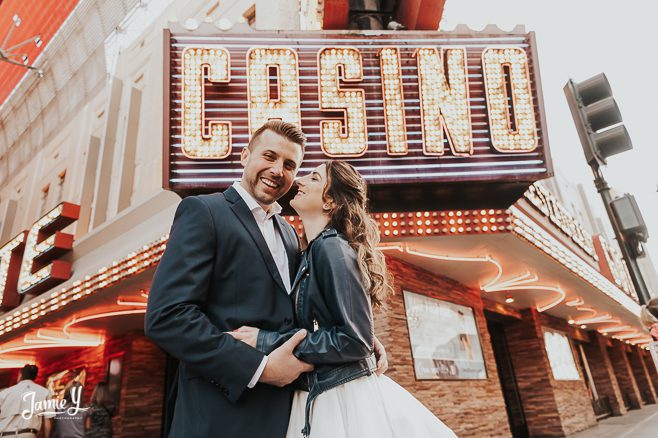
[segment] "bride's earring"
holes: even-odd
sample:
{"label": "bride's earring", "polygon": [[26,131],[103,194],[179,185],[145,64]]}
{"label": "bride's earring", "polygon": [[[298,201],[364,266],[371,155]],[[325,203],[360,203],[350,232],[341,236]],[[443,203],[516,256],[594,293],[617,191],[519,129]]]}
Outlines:
{"label": "bride's earring", "polygon": [[326,204],[323,204],[323,211],[327,212],[331,211],[331,207],[328,203],[324,203]]}

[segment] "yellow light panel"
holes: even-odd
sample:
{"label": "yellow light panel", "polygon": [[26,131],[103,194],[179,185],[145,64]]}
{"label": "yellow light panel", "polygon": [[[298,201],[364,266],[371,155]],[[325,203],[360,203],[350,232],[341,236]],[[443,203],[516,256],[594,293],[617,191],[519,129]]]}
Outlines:
{"label": "yellow light panel", "polygon": [[227,50],[222,48],[188,48],[183,51],[182,74],[182,105],[183,109],[182,120],[182,152],[186,157],[194,159],[223,159],[231,153],[231,122],[212,120],[206,124],[204,90],[204,79],[217,83],[228,83],[230,79],[230,56]]}
{"label": "yellow light panel", "polygon": [[439,55],[438,49],[431,47],[418,49],[416,53],[418,68],[424,154],[429,155],[444,155],[443,134],[447,132],[449,146],[454,154],[460,156],[470,156],[473,151],[469,97],[466,64],[466,54],[465,49],[449,49],[442,52],[448,68],[446,77],[443,60]]}
{"label": "yellow light panel", "polygon": [[322,48],[318,55],[319,85],[318,83],[319,105],[321,110],[334,111],[343,111],[345,120],[320,120],[321,146],[325,154],[332,157],[357,157],[363,155],[367,149],[367,127],[365,105],[365,90],[355,88],[341,89],[339,85],[340,78],[345,82],[359,82],[363,80],[362,58],[359,49],[341,46],[341,48]]}
{"label": "yellow light panel", "polygon": [[379,55],[382,80],[382,89],[387,140],[387,151],[389,155],[406,155],[408,151],[405,117],[402,75],[400,60],[399,48],[395,47],[388,47],[380,50]]}
{"label": "yellow light panel", "polygon": [[[527,54],[522,48],[490,48],[483,50],[482,61],[492,144],[495,149],[500,152],[526,152],[534,150],[538,144],[538,140],[530,79],[529,75]],[[514,113],[510,114],[508,104],[508,98],[512,98]],[[505,66],[509,68],[510,78],[505,79]],[[512,96],[508,96],[507,81],[509,81]],[[515,122],[515,129],[512,131],[512,117]]]}
{"label": "yellow light panel", "polygon": [[[249,109],[249,125],[251,134],[270,119],[279,119],[293,124],[297,126],[301,126],[299,87],[298,60],[296,52],[290,48],[253,48],[247,54],[248,97]],[[269,67],[275,67],[277,74],[277,85],[278,91],[276,100],[270,97]]]}

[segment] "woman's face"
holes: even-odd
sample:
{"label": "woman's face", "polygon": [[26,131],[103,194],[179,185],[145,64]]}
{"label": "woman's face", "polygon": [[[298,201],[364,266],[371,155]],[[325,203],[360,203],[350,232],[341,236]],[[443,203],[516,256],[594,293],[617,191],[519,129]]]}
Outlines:
{"label": "woman's face", "polygon": [[323,193],[327,182],[326,165],[322,163],[308,174],[297,179],[298,190],[296,196],[291,200],[290,204],[298,214],[321,214],[325,213],[322,206],[328,202],[323,197]]}

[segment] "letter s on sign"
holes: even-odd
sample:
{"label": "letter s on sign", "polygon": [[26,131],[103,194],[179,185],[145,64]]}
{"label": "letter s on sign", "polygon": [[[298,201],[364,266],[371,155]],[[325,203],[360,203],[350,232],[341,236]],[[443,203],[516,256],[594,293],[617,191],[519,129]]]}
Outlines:
{"label": "letter s on sign", "polygon": [[345,120],[321,120],[320,125],[321,147],[326,155],[334,157],[357,157],[363,155],[367,149],[367,128],[365,104],[365,91],[361,89],[340,89],[339,82],[341,75],[344,82],[359,82],[363,80],[362,58],[359,50],[351,47],[331,48],[322,48],[318,54],[319,90],[319,105],[321,110],[330,111],[343,111]]}

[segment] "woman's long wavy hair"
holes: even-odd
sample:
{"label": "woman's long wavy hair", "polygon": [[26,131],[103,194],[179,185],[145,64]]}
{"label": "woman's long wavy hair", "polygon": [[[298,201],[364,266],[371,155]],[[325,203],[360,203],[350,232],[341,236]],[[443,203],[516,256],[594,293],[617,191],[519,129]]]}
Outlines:
{"label": "woman's long wavy hair", "polygon": [[330,226],[345,235],[347,240],[357,254],[358,265],[365,287],[370,293],[372,303],[375,308],[384,305],[386,298],[393,291],[386,268],[384,255],[377,247],[380,240],[378,223],[369,215],[367,208],[367,186],[365,181],[358,171],[348,163],[341,161],[326,161],[327,182],[323,194],[323,199],[333,201],[333,207],[330,213]]}

